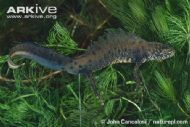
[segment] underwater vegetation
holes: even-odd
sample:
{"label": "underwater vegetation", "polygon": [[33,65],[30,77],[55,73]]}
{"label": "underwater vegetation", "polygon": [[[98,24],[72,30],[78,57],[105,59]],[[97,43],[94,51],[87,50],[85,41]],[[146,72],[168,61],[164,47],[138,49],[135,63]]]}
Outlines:
{"label": "underwater vegetation", "polygon": [[[1,25],[0,38],[1,46],[6,46],[0,56],[0,126],[5,127],[21,126],[40,127],[103,127],[108,126],[119,127],[132,126],[128,124],[106,124],[111,120],[119,121],[123,119],[128,121],[143,120],[147,120],[149,124],[138,124],[134,126],[148,127],[159,126],[172,126],[169,124],[156,124],[152,122],[161,120],[165,121],[180,120],[185,123],[171,125],[178,127],[189,127],[190,117],[190,88],[189,84],[190,80],[190,0],[86,0],[77,0],[65,1],[57,0],[55,1],[36,1],[43,5],[52,4],[58,6],[58,18],[52,21],[46,20],[42,22],[45,25],[37,24],[35,20],[22,21],[20,20],[10,21],[6,18],[5,11],[12,3],[6,2],[0,6],[5,6],[0,8],[0,18]],[[72,75],[65,72],[51,70],[40,65],[33,61],[20,58],[13,61],[18,64],[24,61],[25,65],[17,69],[13,70],[7,66],[8,50],[15,45],[15,41],[20,43],[31,41],[52,49],[61,54],[71,57],[78,56],[84,53],[87,47],[100,36],[103,35],[105,30],[113,31],[118,28],[123,28],[126,32],[133,33],[148,41],[158,42],[169,45],[175,49],[175,56],[160,62],[156,61],[149,61],[140,66],[139,70],[139,74],[142,83],[139,87],[135,82],[133,76],[133,72],[134,64],[111,64],[107,67],[92,73],[97,83],[97,88],[105,104],[103,107],[94,94],[91,88],[91,84],[85,76],[81,75]],[[10,45],[6,45],[6,40],[12,41]],[[14,26],[17,22],[23,22],[18,26]],[[35,27],[31,30],[23,26]]]}

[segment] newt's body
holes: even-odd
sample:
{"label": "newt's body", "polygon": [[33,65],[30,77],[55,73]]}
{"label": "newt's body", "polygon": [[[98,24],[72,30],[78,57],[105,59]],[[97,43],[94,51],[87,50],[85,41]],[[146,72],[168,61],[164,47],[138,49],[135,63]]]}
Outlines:
{"label": "newt's body", "polygon": [[126,34],[123,30],[119,29],[118,30],[114,32],[110,32],[106,33],[104,37],[100,37],[97,42],[96,42],[90,46],[85,54],[81,56],[74,58],[72,62],[67,66],[66,70],[71,73],[76,74],[80,72],[87,71],[95,71],[103,68],[107,66],[108,65],[116,63],[132,63],[141,64],[147,61],[153,60],[157,60],[160,61],[170,57],[174,55],[174,49],[168,46],[161,43],[153,42],[148,42],[142,39],[131,34]]}
{"label": "newt's body", "polygon": [[[56,70],[65,70],[69,73],[73,74],[84,73],[88,71],[94,72],[95,71],[103,68],[110,64],[117,63],[133,63],[140,64],[152,60],[156,60],[160,61],[173,56],[175,52],[174,49],[164,44],[156,42],[148,42],[134,35],[125,33],[123,30],[119,29],[114,32],[107,32],[104,37],[100,37],[97,42],[93,44],[88,48],[86,53],[80,56],[73,59],[56,53],[50,49],[44,48],[30,43],[22,44],[13,47],[10,53],[10,58],[17,56],[22,56],[33,60],[49,68]],[[7,62],[10,62],[11,58],[10,60]]]}
{"label": "newt's body", "polygon": [[[10,53],[10,58],[12,58],[16,56],[20,56],[28,58],[34,60],[42,65],[52,69],[59,70],[64,70],[72,74],[76,74],[80,73],[89,75],[88,74],[105,67],[108,65],[116,63],[135,63],[136,65],[134,71],[135,78],[138,83],[137,71],[139,66],[143,63],[147,61],[154,60],[160,61],[168,58],[173,56],[175,52],[174,49],[164,44],[156,42],[148,42],[132,34],[128,34],[120,29],[115,30],[117,31],[112,32],[108,32],[102,37],[101,37],[93,44],[88,48],[86,53],[78,57],[74,58],[70,58],[56,53],[50,49],[45,48],[31,44],[21,44],[14,47],[13,48]],[[14,63],[9,58],[8,64],[9,62],[10,67],[16,68],[20,66],[12,64]]]}

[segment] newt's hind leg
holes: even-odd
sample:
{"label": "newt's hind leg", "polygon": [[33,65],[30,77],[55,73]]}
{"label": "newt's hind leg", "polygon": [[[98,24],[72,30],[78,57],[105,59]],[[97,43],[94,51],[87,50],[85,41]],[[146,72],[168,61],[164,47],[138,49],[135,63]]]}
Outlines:
{"label": "newt's hind leg", "polygon": [[141,64],[142,63],[136,63],[136,64],[133,71],[134,81],[135,79],[136,84],[140,85],[141,83],[141,82],[138,72],[139,68]]}
{"label": "newt's hind leg", "polygon": [[92,89],[98,100],[100,100],[102,106],[103,104],[104,106],[104,102],[101,96],[100,97],[100,93],[97,91],[96,82],[92,74],[93,73],[90,73],[86,74],[86,75],[89,80],[90,80]]}

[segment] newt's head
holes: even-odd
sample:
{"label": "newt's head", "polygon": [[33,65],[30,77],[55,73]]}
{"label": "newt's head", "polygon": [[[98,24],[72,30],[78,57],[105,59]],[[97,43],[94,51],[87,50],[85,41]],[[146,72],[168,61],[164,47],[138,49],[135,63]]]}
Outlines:
{"label": "newt's head", "polygon": [[171,46],[164,44],[156,42],[154,43],[149,44],[151,45],[151,49],[149,53],[147,54],[149,54],[148,57],[149,60],[157,60],[159,61],[164,60],[173,56],[174,56],[175,52],[174,48],[171,47]]}
{"label": "newt's head", "polygon": [[175,55],[175,51],[174,48],[170,47],[171,46],[165,45],[163,43],[162,49],[160,53],[160,57],[161,56],[163,60],[171,57]]}

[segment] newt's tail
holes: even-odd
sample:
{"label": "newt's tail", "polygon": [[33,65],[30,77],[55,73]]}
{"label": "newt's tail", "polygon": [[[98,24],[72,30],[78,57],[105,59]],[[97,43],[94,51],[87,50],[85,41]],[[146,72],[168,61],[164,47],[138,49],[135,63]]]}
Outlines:
{"label": "newt's tail", "polygon": [[12,58],[19,56],[20,57],[27,58],[33,60],[38,63],[48,68],[55,70],[64,70],[64,66],[72,62],[72,59],[63,55],[57,53],[50,49],[42,47],[38,45],[31,43],[23,43],[25,44],[20,44],[12,48],[10,52],[10,56],[8,60],[9,67],[13,69],[19,68],[20,66],[24,65],[24,63],[19,65],[14,64],[12,60]]}

